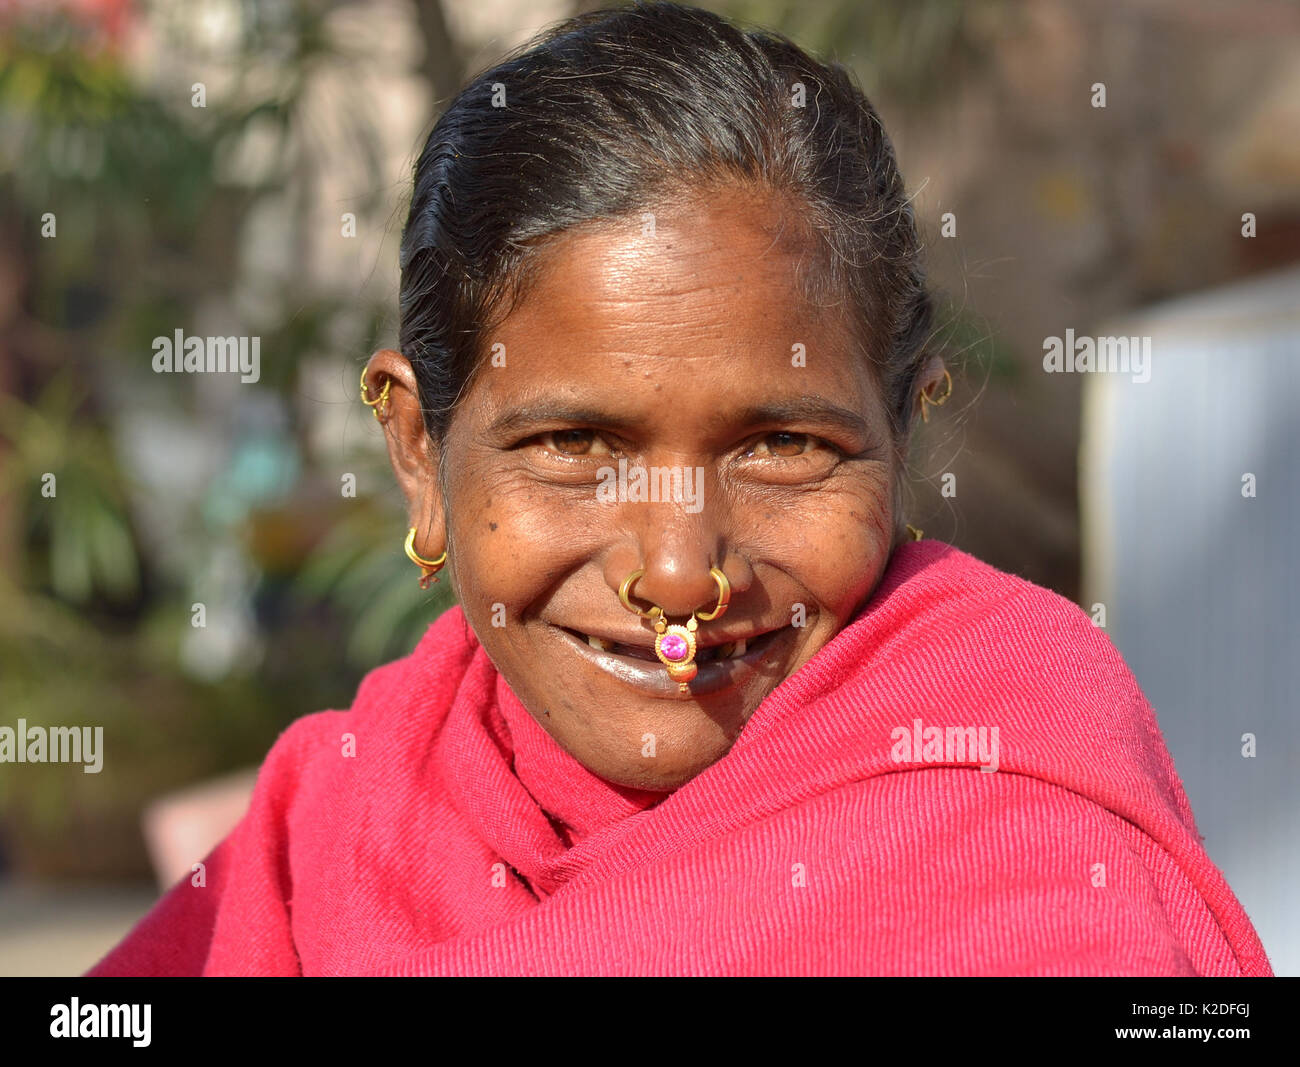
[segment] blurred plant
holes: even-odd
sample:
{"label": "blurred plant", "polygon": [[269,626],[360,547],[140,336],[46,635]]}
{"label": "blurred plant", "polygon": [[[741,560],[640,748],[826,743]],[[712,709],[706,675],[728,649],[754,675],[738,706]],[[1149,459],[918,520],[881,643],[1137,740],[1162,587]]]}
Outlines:
{"label": "blurred plant", "polygon": [[139,809],[158,795],[230,769],[260,762],[274,737],[292,717],[293,695],[303,689],[303,679],[230,679],[203,685],[176,671],[176,644],[188,624],[179,606],[153,613],[138,630],[115,631],[57,599],[19,587],[0,571],[0,704],[6,726],[74,726],[103,727],[102,770],[96,775],[70,764],[7,765],[0,775],[0,827],[10,862],[29,875],[95,875],[117,877],[145,870],[147,862],[138,826]]}
{"label": "blurred plant", "polygon": [[[331,527],[310,555],[305,559],[295,587],[299,597],[320,598],[331,604],[348,623],[349,632],[345,655],[356,666],[372,666],[409,653],[434,619],[456,602],[445,572],[440,582],[423,591],[418,584],[419,571],[401,550],[405,531],[391,507],[373,497],[357,501]],[[392,477],[381,457],[368,484],[382,484]]]}
{"label": "blurred plant", "polygon": [[[407,651],[438,609],[405,572],[399,534],[375,506],[335,497],[327,513],[302,507],[333,475],[307,465],[298,370],[305,358],[373,343],[391,309],[324,286],[311,275],[319,183],[346,159],[361,193],[348,198],[347,209],[384,228],[392,175],[381,172],[380,133],[364,93],[321,102],[320,85],[372,61],[331,24],[346,2],[228,3],[221,55],[207,54],[195,31],[203,14],[184,2],[127,5],[120,0],[0,4],[0,386],[0,500],[0,590],[0,705],[7,723],[104,724],[106,760],[100,776],[56,764],[0,775],[0,820],[9,846],[31,870],[122,874],[144,868],[136,814],[150,795],[260,759],[287,721],[351,694],[360,668]],[[228,451],[226,414],[203,405],[193,376],[158,378],[149,367],[150,340],[213,310],[245,320],[264,342],[260,394],[283,413],[276,441],[265,436],[265,405],[240,404],[248,428]],[[217,540],[249,558],[264,653],[255,672],[204,683],[185,674],[181,649],[191,639],[190,594]],[[150,421],[151,433],[193,419],[196,439],[217,443],[226,461],[160,526],[141,527],[164,503],[114,447],[121,427],[151,410],[161,388],[169,409]],[[192,108],[187,78],[151,85],[138,82],[118,46],[126,21],[145,21],[169,65],[222,71],[224,89]],[[291,535],[312,545],[332,533],[298,596],[291,596],[306,550],[258,538],[266,513],[292,514]],[[285,269],[268,274],[259,251],[260,202],[284,233]],[[184,539],[183,550],[168,553],[187,573],[166,572],[142,546],[144,535]],[[237,496],[250,515],[216,523],[205,509]],[[338,643],[346,635],[352,663],[320,653]],[[396,590],[377,598],[363,591],[356,575],[370,575],[371,589]],[[55,475],[55,495],[41,495],[46,473]],[[143,494],[154,507],[132,510]]]}
{"label": "blurred plant", "polygon": [[874,0],[864,3],[806,3],[799,0],[727,0],[715,6],[725,15],[787,34],[807,48],[857,69],[868,95],[882,94],[904,103],[932,102],[951,90],[953,81],[985,60],[992,39],[1006,30],[1008,20],[1018,16],[1014,6],[1006,0]]}
{"label": "blurred plant", "polygon": [[1013,348],[993,329],[984,317],[966,306],[957,306],[941,299],[936,318],[940,325],[935,329],[932,342],[934,350],[943,357],[953,371],[961,368],[967,378],[980,382],[994,380],[1006,383],[1015,383],[1023,377],[1022,366]]}
{"label": "blurred plant", "polygon": [[[238,121],[236,116],[217,116],[214,131],[204,131],[191,119],[136,89],[115,53],[85,49],[85,39],[52,9],[38,16],[7,21],[0,36],[0,186],[25,216],[54,210],[58,221],[58,239],[41,241],[42,263],[65,284],[81,274],[103,284],[114,280],[101,270],[105,261],[125,265],[149,248],[183,246],[206,210],[217,143]],[[61,308],[55,303],[38,303],[36,311],[57,321]],[[57,295],[57,287],[35,295]]]}
{"label": "blurred plant", "polygon": [[30,551],[26,573],[46,576],[54,595],[75,604],[86,604],[97,591],[120,603],[135,597],[140,592],[140,564],[127,510],[123,478],[103,428],[79,416],[88,391],[65,373],[52,380],[32,407],[0,393],[0,497],[14,509],[10,521],[27,527],[22,533]]}

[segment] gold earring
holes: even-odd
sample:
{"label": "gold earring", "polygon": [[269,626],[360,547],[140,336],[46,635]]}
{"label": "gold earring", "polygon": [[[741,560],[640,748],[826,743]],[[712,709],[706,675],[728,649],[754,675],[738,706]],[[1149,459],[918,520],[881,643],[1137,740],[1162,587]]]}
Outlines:
{"label": "gold earring", "polygon": [[919,529],[908,524],[905,527],[913,541],[920,541],[923,537],[923,530]]}
{"label": "gold earring", "polygon": [[414,540],[416,533],[416,527],[411,527],[408,532],[404,546],[406,555],[421,568],[420,589],[427,589],[431,581],[437,583],[437,572],[446,564],[447,552],[443,552],[437,560],[430,561],[420,557],[414,548]]}
{"label": "gold earring", "polygon": [[942,396],[936,399],[931,397],[926,390],[922,390],[920,394],[923,421],[928,422],[929,417],[927,404],[939,407],[946,403],[952,394],[953,388],[952,378],[949,371],[945,368],[944,379],[946,389]]}
{"label": "gold earring", "polygon": [[380,396],[372,401],[369,397],[369,391],[366,379],[366,369],[363,368],[361,375],[361,384],[360,389],[362,402],[372,409],[372,413],[377,420],[382,422],[381,413],[385,419],[388,413],[389,393],[393,379],[386,377]]}

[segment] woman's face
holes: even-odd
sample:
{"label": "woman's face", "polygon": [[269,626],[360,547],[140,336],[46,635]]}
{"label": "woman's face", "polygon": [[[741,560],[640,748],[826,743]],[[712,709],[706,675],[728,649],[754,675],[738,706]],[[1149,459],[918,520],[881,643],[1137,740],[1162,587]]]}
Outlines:
{"label": "woman's face", "polygon": [[[865,362],[854,355],[844,308],[809,306],[794,279],[811,254],[773,200],[738,193],[656,212],[652,229],[644,217],[570,232],[548,247],[537,284],[486,343],[497,347],[454,416],[445,445],[445,497],[435,470],[436,447],[424,445],[410,369],[397,353],[379,353],[370,368],[393,375],[394,460],[426,558],[446,549],[464,612],[484,648],[527,709],[560,745],[592,771],[621,786],[673,790],[725,755],[751,714],[771,691],[816,654],[859,609],[882,577],[894,540],[896,462],[880,393]],[[721,567],[732,587],[730,607],[718,620],[699,623],[700,673],[683,694],[653,653],[653,624],[622,607],[617,590],[632,570],[643,569],[634,597],[663,608],[671,624],[713,609],[718,595],[709,567]],[[636,497],[637,467],[658,490],[650,500]],[[748,650],[712,660],[718,646],[742,639]],[[610,652],[592,646],[590,636],[617,644]]]}

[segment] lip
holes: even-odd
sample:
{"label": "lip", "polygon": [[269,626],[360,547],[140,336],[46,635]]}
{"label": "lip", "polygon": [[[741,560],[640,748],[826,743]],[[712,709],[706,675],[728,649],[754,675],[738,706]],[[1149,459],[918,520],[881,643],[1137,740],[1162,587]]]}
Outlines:
{"label": "lip", "polygon": [[[587,636],[594,636],[614,644],[620,644],[639,648],[653,657],[655,644],[655,634],[643,629],[630,634],[615,634],[582,627],[566,626],[560,628],[581,639]],[[747,641],[755,641],[775,631],[769,631],[764,633],[755,634],[748,632],[729,635],[717,632],[704,633],[696,632],[696,648],[702,651],[737,642],[743,638]]]}
{"label": "lip", "polygon": [[[668,676],[665,666],[657,660],[652,662],[621,654],[600,651],[562,627],[551,625],[551,629],[566,644],[591,665],[645,694],[660,697],[682,699],[721,691],[738,685],[759,672],[765,656],[788,640],[794,628],[787,626],[755,636],[743,656],[725,660],[714,660],[698,663],[698,674],[689,682],[686,694],[680,691],[679,684]],[[726,642],[711,641],[710,646]]]}

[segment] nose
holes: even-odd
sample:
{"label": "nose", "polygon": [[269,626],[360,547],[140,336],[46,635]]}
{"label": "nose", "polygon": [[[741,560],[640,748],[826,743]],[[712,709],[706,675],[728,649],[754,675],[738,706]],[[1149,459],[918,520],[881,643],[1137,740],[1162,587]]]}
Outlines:
{"label": "nose", "polygon": [[753,575],[747,562],[736,552],[728,550],[725,539],[710,520],[707,509],[698,514],[688,514],[661,504],[642,504],[637,508],[661,513],[645,517],[651,519],[639,529],[633,543],[640,548],[611,554],[606,570],[606,580],[616,592],[630,573],[640,568],[643,572],[630,590],[630,601],[645,610],[651,605],[658,605],[670,619],[690,616],[693,612],[712,613],[718,604],[720,589],[711,572],[713,566],[722,571],[730,587],[732,601],[752,585]]}

